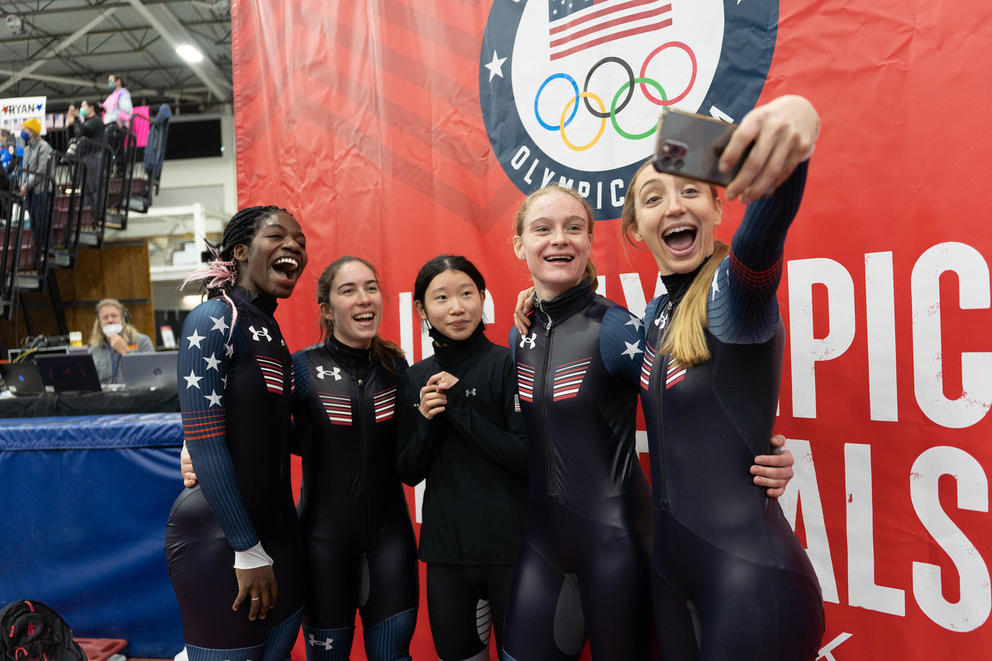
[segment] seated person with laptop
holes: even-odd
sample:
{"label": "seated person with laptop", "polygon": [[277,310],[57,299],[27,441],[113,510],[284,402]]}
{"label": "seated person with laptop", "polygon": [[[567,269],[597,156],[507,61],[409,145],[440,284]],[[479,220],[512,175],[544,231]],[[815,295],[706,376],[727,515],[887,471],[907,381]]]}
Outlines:
{"label": "seated person with laptop", "polygon": [[131,352],[148,353],[154,352],[154,345],[149,337],[139,332],[130,322],[130,317],[125,307],[117,299],[107,298],[98,302],[95,308],[96,317],[89,341],[89,352],[92,356],[99,376],[100,382],[104,384],[121,382],[120,365],[122,356]]}

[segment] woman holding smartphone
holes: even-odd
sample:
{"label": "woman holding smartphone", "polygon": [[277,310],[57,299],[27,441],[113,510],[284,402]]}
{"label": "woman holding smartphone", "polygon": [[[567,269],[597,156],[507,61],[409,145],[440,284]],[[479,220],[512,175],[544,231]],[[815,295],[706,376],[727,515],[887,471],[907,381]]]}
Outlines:
{"label": "woman holding smartphone", "polygon": [[[819,117],[810,103],[800,97],[784,96],[746,115],[720,160],[725,170],[735,165],[746,146],[752,146],[741,170],[727,188],[727,198],[750,202],[730,247],[714,241],[714,229],[722,219],[723,205],[712,185],[656,171],[649,161],[634,176],[625,199],[622,228],[626,238],[650,248],[668,292],[649,303],[645,317],[646,338],[641,392],[650,448],[654,516],[653,579],[658,634],[663,658],[713,661],[727,659],[788,661],[815,659],[824,629],[823,603],[814,569],[779,507],[748,479],[746,469],[756,455],[765,454],[776,415],[784,338],[776,297],[786,233],[800,206],[810,154],[819,129]],[[688,603],[694,603],[700,626],[696,632]],[[697,448],[707,448],[704,460]]]}

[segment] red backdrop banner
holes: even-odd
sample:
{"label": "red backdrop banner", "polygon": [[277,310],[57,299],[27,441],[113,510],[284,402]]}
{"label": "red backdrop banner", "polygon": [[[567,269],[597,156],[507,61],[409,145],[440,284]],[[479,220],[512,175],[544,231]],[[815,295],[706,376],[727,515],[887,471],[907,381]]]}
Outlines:
{"label": "red backdrop banner", "polygon": [[[823,130],[812,159],[806,197],[786,246],[786,267],[779,298],[788,338],[777,430],[787,435],[798,466],[782,505],[808,550],[823,588],[827,618],[821,658],[839,661],[875,658],[921,659],[975,657],[992,648],[988,482],[992,361],[989,255],[992,226],[987,220],[980,166],[992,145],[983,109],[992,105],[992,87],[982,82],[992,36],[992,6],[985,2],[750,0],[648,2],[645,17],[600,19],[555,14],[558,2],[515,0],[235,1],[232,6],[238,204],[275,203],[292,211],[307,230],[310,264],[292,300],[281,305],[278,317],[293,350],[318,338],[315,281],[325,265],[343,253],[365,257],[378,267],[387,295],[382,334],[403,344],[411,363],[425,356],[409,293],[418,267],[438,253],[466,254],[487,276],[489,336],[505,343],[516,293],[529,283],[525,267],[511,253],[512,216],[525,193],[553,180],[575,186],[597,210],[594,257],[604,293],[639,314],[654,294],[658,275],[649,254],[622,246],[616,209],[631,171],[652,152],[651,124],[662,104],[737,120],[751,107],[786,92],[807,95],[821,112]],[[422,603],[414,657],[434,657]],[[731,202],[720,235],[729,239],[743,208]]]}

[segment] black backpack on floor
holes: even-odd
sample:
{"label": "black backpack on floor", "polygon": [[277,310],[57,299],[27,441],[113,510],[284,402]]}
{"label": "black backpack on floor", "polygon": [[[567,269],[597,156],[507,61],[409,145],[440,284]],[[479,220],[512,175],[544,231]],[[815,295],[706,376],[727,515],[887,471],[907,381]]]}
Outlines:
{"label": "black backpack on floor", "polygon": [[85,655],[79,645],[74,641],[72,632],[66,623],[53,609],[38,601],[21,600],[12,603],[0,610],[0,661],[87,661]]}

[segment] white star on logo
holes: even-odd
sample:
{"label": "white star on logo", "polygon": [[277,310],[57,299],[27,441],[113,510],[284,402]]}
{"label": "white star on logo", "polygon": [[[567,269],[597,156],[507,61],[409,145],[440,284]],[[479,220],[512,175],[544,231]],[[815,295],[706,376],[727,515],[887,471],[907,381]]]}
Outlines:
{"label": "white star on logo", "polygon": [[499,58],[496,51],[494,50],[491,62],[484,65],[485,68],[489,70],[489,82],[492,82],[493,78],[496,76],[503,78],[502,65],[507,59],[507,57]]}
{"label": "white star on logo", "polygon": [[639,342],[629,343],[625,341],[626,349],[620,355],[628,355],[633,361],[637,353],[643,353],[643,350],[639,348]]}
{"label": "white star on logo", "polygon": [[210,403],[209,407],[210,406],[221,406],[222,395],[216,393],[215,390],[212,390],[210,395],[203,395]]}
{"label": "white star on logo", "polygon": [[199,336],[197,331],[198,330],[194,329],[194,333],[186,338],[188,340],[189,344],[188,348],[195,346],[200,350],[200,343],[206,336]]}
{"label": "white star on logo", "polygon": [[318,646],[323,647],[324,650],[331,650],[333,643],[333,638],[328,637],[323,641],[316,640],[313,634],[309,634],[309,639],[308,644],[311,646]]}
{"label": "white star on logo", "polygon": [[642,320],[634,315],[630,315],[630,320],[624,325],[631,325],[634,327],[635,331],[639,330],[642,324]]}
{"label": "white star on logo", "polygon": [[217,330],[222,332],[229,328],[223,316],[217,318],[210,316],[210,318],[214,323],[210,330]]}
{"label": "white star on logo", "polygon": [[215,358],[215,354],[211,353],[210,357],[203,357],[207,364],[205,370],[214,369],[218,371],[219,359]]}
{"label": "white star on logo", "polygon": [[198,382],[204,378],[202,377],[195,376],[195,372],[192,368],[190,374],[191,375],[183,377],[187,383],[186,387],[189,389],[193,387],[199,388]]}

